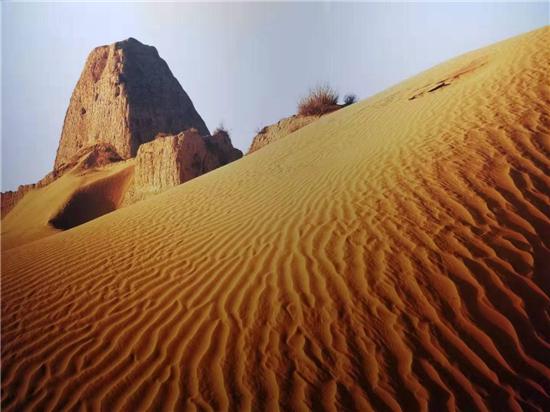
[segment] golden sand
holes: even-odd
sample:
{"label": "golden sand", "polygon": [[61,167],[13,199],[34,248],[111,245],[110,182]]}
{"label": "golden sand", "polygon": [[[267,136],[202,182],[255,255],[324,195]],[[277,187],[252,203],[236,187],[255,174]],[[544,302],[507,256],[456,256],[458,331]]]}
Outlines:
{"label": "golden sand", "polygon": [[85,171],[78,164],[70,171],[45,187],[31,190],[7,215],[2,221],[1,233],[2,247],[3,251],[58,233],[62,229],[70,228],[116,209],[121,203],[134,172],[134,160],[130,160]]}
{"label": "golden sand", "polygon": [[329,115],[243,159],[195,179],[161,195],[78,226],[4,251],[2,258],[2,406],[4,411],[76,409],[109,410],[362,410],[366,411],[463,410],[547,410],[550,404],[549,237],[550,136],[550,27],[545,28],[456,58],[373,97]]}

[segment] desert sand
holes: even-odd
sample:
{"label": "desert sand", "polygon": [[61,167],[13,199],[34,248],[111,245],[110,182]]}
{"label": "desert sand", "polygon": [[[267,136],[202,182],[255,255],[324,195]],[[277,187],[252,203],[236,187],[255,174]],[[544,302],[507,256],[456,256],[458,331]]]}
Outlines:
{"label": "desert sand", "polygon": [[2,247],[3,251],[46,237],[114,210],[119,206],[123,199],[126,189],[130,185],[134,169],[134,160],[123,162],[85,170],[78,164],[71,170],[51,183],[44,187],[33,190],[26,194],[16,206],[2,221]]}
{"label": "desert sand", "polygon": [[550,28],[547,27],[450,60],[373,97],[332,113],[240,160],[206,174],[159,195],[70,229],[2,251],[2,410],[33,410],[236,410],[489,411],[550,410],[550,322],[549,318],[550,206]]}

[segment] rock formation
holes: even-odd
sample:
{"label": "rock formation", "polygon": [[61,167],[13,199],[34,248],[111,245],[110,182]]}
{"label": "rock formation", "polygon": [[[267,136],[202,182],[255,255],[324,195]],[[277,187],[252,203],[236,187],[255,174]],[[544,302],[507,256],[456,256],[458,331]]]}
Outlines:
{"label": "rock formation", "polygon": [[[88,57],[82,73],[72,95],[65,119],[53,170],[37,183],[19,186],[18,190],[2,193],[2,218],[31,190],[42,188],[69,171],[80,174],[85,173],[88,169],[104,167],[111,163],[136,157],[135,176],[128,188],[124,188],[124,202],[115,201],[116,207],[132,203],[198,176],[242,157],[242,152],[232,146],[230,138],[225,131],[218,131],[211,136],[204,122],[195,109],[192,102],[154,47],[145,45],[131,38],[111,45],[94,48]],[[92,202],[93,191],[87,194],[86,202]]]}
{"label": "rock formation", "polygon": [[258,150],[267,145],[283,138],[318,119],[321,116],[308,116],[295,115],[285,118],[274,124],[267,126],[260,130],[253,140],[247,154],[250,154]]}
{"label": "rock formation", "polygon": [[159,133],[175,134],[190,128],[196,128],[201,135],[208,135],[209,131],[188,96],[154,47],[145,45],[134,39],[130,39],[109,45],[95,48],[89,55],[79,80],[73,92],[65,118],[60,143],[54,165],[54,170],[61,168],[78,150],[98,142],[111,144],[122,158],[126,159],[135,156],[140,145],[150,141]]}
{"label": "rock formation", "polygon": [[204,139],[208,150],[216,157],[219,164],[217,167],[222,166],[239,159],[244,155],[239,149],[234,148],[231,141],[228,133],[224,130],[216,130],[212,136],[205,136]]}
{"label": "rock formation", "polygon": [[202,137],[196,129],[190,129],[175,135],[159,134],[153,141],[141,145],[136,156],[133,182],[126,195],[123,205],[127,205],[161,192],[192,179],[242,157],[242,152],[234,148],[226,132],[222,131],[216,133],[212,136]]}

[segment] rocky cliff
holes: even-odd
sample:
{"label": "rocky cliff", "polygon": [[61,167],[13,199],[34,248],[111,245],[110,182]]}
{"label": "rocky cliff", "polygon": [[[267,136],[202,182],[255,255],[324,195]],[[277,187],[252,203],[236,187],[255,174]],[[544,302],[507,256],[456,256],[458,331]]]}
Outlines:
{"label": "rocky cliff", "polygon": [[80,149],[98,142],[111,144],[122,158],[126,159],[135,156],[140,145],[150,141],[159,133],[175,134],[190,128],[196,128],[201,135],[208,135],[209,131],[188,96],[154,47],[145,45],[134,39],[130,39],[109,45],[95,48],[88,57],[84,68],[72,95],[66,114],[59,146],[53,170],[59,169]]}
{"label": "rocky cliff", "polygon": [[89,169],[103,168],[112,163],[136,157],[135,178],[128,179],[132,182],[123,188],[124,201],[119,204],[118,199],[115,207],[130,204],[179,184],[242,157],[242,152],[232,146],[230,138],[225,131],[218,131],[211,136],[204,122],[195,109],[192,102],[154,47],[145,45],[131,38],[111,45],[94,48],[88,57],[84,68],[72,95],[65,119],[53,170],[37,183],[19,186],[18,190],[2,193],[1,204],[2,219],[29,192],[46,186],[66,173],[86,174]]}
{"label": "rocky cliff", "polygon": [[154,140],[139,147],[135,162],[134,176],[133,181],[126,194],[123,205],[127,205],[161,192],[192,179],[242,157],[242,152],[232,146],[229,136],[223,131],[216,133],[212,136],[202,137],[196,129],[190,129],[175,135],[159,134]]}

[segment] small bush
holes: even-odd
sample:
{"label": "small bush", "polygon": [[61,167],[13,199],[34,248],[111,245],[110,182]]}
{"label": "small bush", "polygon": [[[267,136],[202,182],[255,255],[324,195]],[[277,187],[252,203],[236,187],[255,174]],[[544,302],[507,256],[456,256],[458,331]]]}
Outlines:
{"label": "small bush", "polygon": [[222,121],[220,123],[217,128],[216,128],[212,134],[213,135],[222,134],[228,136],[229,136],[229,132],[228,131],[225,127]]}
{"label": "small bush", "polygon": [[354,94],[346,94],[344,98],[344,105],[347,106],[356,103],[357,99],[357,96]]}
{"label": "small bush", "polygon": [[298,106],[298,114],[305,116],[314,115],[322,115],[335,110],[335,109],[338,104],[338,93],[329,86],[324,84],[323,86],[319,86],[311,90],[308,95],[300,100]]}
{"label": "small bush", "polygon": [[260,129],[259,127],[255,129],[255,133],[258,135],[267,133],[268,129],[268,126],[266,126]]}

